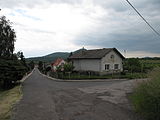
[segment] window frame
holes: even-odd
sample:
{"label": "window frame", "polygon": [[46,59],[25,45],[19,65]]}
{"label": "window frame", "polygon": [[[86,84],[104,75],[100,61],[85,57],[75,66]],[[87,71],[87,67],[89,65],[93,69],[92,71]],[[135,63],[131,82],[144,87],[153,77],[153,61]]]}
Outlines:
{"label": "window frame", "polygon": [[[114,64],[114,69],[117,70],[119,69],[119,64]],[[116,65],[117,65],[117,66],[116,67]]]}
{"label": "window frame", "polygon": [[105,64],[105,70],[110,70],[110,64]]}
{"label": "window frame", "polygon": [[114,60],[115,56],[113,54],[109,57],[113,60]]}

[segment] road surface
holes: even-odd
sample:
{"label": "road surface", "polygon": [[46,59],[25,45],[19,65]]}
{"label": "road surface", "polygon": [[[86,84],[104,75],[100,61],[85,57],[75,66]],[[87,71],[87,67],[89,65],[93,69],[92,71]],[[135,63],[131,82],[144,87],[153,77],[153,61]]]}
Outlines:
{"label": "road surface", "polygon": [[23,84],[23,97],[21,101],[15,106],[11,120],[139,120],[133,112],[129,103],[125,95],[124,90],[121,89],[125,87],[123,86],[120,88],[124,81],[100,82],[58,82],[51,80],[39,73],[39,72],[36,68],[29,78],[27,78]]}

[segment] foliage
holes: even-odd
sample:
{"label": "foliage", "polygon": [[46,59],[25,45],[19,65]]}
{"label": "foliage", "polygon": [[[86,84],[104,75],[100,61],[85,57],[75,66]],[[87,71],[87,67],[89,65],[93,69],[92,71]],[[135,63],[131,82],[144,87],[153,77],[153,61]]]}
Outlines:
{"label": "foliage", "polygon": [[64,67],[64,72],[72,72],[74,68],[74,66],[70,63],[66,63],[65,65],[64,63],[63,69]]}
{"label": "foliage", "polygon": [[19,51],[17,54],[18,59],[19,59],[24,63],[25,63],[25,59],[23,53],[24,52]]}
{"label": "foliage", "polygon": [[56,67],[56,72],[59,72],[57,73],[62,72],[62,66],[61,65]]}
{"label": "foliage", "polygon": [[70,63],[66,63],[63,65],[57,66],[56,68],[56,72],[60,73],[61,72],[65,73],[66,72],[72,72],[74,68],[74,66]]}
{"label": "foliage", "polygon": [[15,84],[16,82],[22,78],[24,74],[27,70],[27,66],[25,62],[25,59],[22,52],[20,52],[20,60],[18,60],[18,54],[13,54],[14,48],[14,44],[16,37],[14,30],[15,29],[12,29],[11,23],[8,19],[7,21],[5,16],[2,16],[0,19],[0,88],[7,89],[12,88]]}
{"label": "foliage", "polygon": [[146,81],[143,82],[138,85],[136,89],[135,87],[134,93],[130,96],[131,100],[132,101],[136,111],[146,119],[149,120],[159,120],[160,118],[160,87],[160,68],[156,68],[150,73],[149,74],[150,80]]}
{"label": "foliage", "polygon": [[28,63],[30,70],[34,69],[35,64],[34,61],[31,61]]}
{"label": "foliage", "polygon": [[41,61],[49,63],[52,62],[58,58],[68,59],[67,58],[69,57],[69,53],[67,52],[55,52],[57,53],[53,53],[45,56],[39,57],[27,58],[26,61],[30,62],[31,61],[35,61],[37,64],[40,60]]}
{"label": "foliage", "polygon": [[27,70],[25,66],[20,62],[22,61],[16,60],[12,60],[0,59],[0,79],[1,77],[0,82],[0,87],[4,88],[2,89],[7,89],[11,88],[15,85],[16,81],[20,80],[23,76]]}
{"label": "foliage", "polygon": [[27,66],[25,58],[22,51],[21,53],[20,50],[17,54],[17,58],[20,59],[21,62],[23,66],[25,66],[28,71],[30,69],[28,65]]}
{"label": "foliage", "polygon": [[124,75],[125,74],[113,74],[113,75],[111,74],[107,75],[102,75],[104,76],[100,75],[93,74],[95,75],[91,74],[83,74],[77,73],[63,74],[60,70],[60,73],[59,71],[57,75],[55,72],[53,72],[49,75],[51,75],[51,77],[57,78],[57,77],[61,79],[72,79],[76,80],[77,78],[77,80],[81,79],[81,80],[85,79],[83,80],[90,79],[134,79],[145,78],[148,76],[144,73],[128,73]]}
{"label": "foliage", "polygon": [[138,58],[129,58],[125,60],[124,63],[124,70],[127,70],[132,73],[133,72],[141,72],[142,68],[142,65]]}
{"label": "foliage", "polygon": [[160,59],[156,58],[151,58],[153,59],[140,59],[141,64],[143,64],[144,73],[145,72],[147,72],[152,70],[157,67],[160,67]]}
{"label": "foliage", "polygon": [[58,58],[63,58],[61,59],[67,60],[67,58],[71,55],[75,53],[80,52],[84,50],[87,50],[83,48],[78,50],[77,50],[71,53],[67,52],[56,52],[51,54],[45,55],[47,56],[37,57],[27,58],[26,61],[30,62],[31,61],[35,61],[37,64],[40,60],[41,61],[49,63],[52,62]]}
{"label": "foliage", "polygon": [[41,71],[43,71],[43,62],[41,61],[39,61],[38,65],[38,69]]}
{"label": "foliage", "polygon": [[16,37],[16,35],[14,29],[12,29],[11,24],[12,24],[8,19],[7,21],[5,16],[2,16],[0,19],[0,58],[7,58],[7,59],[12,57],[13,55],[14,48],[14,44]]}
{"label": "foliage", "polygon": [[47,72],[51,71],[51,66],[47,66],[49,67],[46,67],[45,71]]}
{"label": "foliage", "polygon": [[147,73],[153,70],[154,68],[159,67],[160,67],[160,58],[127,58],[124,62],[124,68],[125,72],[126,70],[130,73],[134,73],[134,72],[138,73],[139,72],[143,73]]}

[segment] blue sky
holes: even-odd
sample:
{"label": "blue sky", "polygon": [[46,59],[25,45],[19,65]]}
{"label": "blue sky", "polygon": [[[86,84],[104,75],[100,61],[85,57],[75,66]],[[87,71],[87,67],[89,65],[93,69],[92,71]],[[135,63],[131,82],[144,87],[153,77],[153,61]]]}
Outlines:
{"label": "blue sky", "polygon": [[[64,51],[70,52],[84,47],[88,49],[101,48],[115,47],[123,53],[123,49],[127,51],[126,57],[131,57],[158,56],[160,56],[160,36],[156,35],[146,24],[135,12],[128,4],[125,0],[26,0],[0,0],[1,9],[0,15],[4,15],[13,22],[13,27],[15,30],[17,35],[17,39],[15,45],[15,52],[19,51],[23,51],[26,57],[40,56],[55,52]],[[147,21],[160,33],[160,0],[129,0],[140,12]]]}

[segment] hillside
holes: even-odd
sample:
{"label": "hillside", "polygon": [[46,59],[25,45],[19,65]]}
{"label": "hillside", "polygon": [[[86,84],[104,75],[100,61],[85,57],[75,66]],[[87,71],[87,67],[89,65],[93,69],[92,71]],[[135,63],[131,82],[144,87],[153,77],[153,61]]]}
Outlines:
{"label": "hillside", "polygon": [[[49,54],[44,56],[38,57],[27,58],[26,61],[28,62],[32,61],[36,62],[41,61],[49,63],[53,61],[58,58],[68,59],[67,58],[69,57],[70,53],[71,52],[54,52],[56,53]],[[80,49],[79,49],[71,53],[74,53],[72,54],[79,52],[83,51],[81,50],[87,50],[84,48]]]}
{"label": "hillside", "polygon": [[60,58],[67,59],[70,53],[68,52],[54,52],[56,53],[49,54],[45,56],[39,57],[34,57],[25,59],[28,61],[26,62],[32,61],[36,62],[40,61],[47,62],[51,62],[55,60],[56,58]]}

